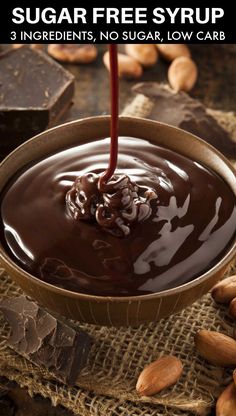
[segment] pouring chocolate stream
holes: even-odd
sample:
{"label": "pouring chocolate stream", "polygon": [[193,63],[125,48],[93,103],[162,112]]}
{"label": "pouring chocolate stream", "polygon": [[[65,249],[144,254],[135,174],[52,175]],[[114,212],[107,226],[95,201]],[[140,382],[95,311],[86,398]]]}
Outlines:
{"label": "pouring chocolate stream", "polygon": [[111,44],[109,45],[110,71],[110,91],[111,113],[111,123],[110,132],[111,136],[110,149],[110,153],[109,164],[107,169],[101,177],[100,181],[105,183],[111,179],[115,171],[117,165],[118,153],[118,132],[119,110],[119,84],[118,69],[117,44]]}
{"label": "pouring chocolate stream", "polygon": [[109,44],[110,70],[110,94],[111,110],[110,139],[110,154],[108,167],[103,174],[99,176],[91,172],[77,178],[72,187],[66,194],[66,202],[68,210],[75,220],[94,220],[107,231],[118,237],[123,237],[129,235],[131,225],[137,222],[146,220],[151,214],[152,210],[150,201],[157,198],[156,190],[149,188],[141,188],[126,175],[114,175],[117,166],[118,152],[118,134],[119,112],[119,84],[118,69],[117,44]]}

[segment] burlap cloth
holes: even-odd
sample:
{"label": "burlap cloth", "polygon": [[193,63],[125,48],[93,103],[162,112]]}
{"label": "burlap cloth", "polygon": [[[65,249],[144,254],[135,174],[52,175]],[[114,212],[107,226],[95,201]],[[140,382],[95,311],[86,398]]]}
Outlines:
{"label": "burlap cloth", "polygon": [[[199,357],[194,348],[193,337],[197,330],[204,328],[220,331],[232,335],[233,323],[227,315],[227,310],[222,306],[215,306],[208,294],[200,300],[180,313],[163,320],[136,328],[108,328],[84,324],[80,326],[93,336],[94,342],[86,366],[77,380],[77,386],[69,387],[56,380],[54,376],[44,369],[37,367],[11,350],[7,345],[7,338],[10,330],[2,318],[0,318],[0,374],[11,380],[15,380],[20,386],[27,388],[31,395],[39,394],[50,399],[54,405],[60,404],[80,416],[95,415],[100,416],[157,416],[167,415],[176,416],[205,415],[209,414],[215,399],[223,388],[231,379],[230,373],[225,370],[212,366]],[[174,386],[153,397],[138,397],[135,391],[136,380],[143,367],[163,354],[173,354],[182,360],[184,367],[184,372],[179,382]],[[144,95],[138,95],[122,114],[147,117],[152,104]],[[22,292],[11,280],[4,271],[0,269],[0,296],[17,296]],[[225,113],[218,111],[209,110],[230,132],[232,137],[236,138],[236,119],[233,113]],[[236,271],[236,262],[228,272]],[[72,326],[79,324],[71,321]]]}

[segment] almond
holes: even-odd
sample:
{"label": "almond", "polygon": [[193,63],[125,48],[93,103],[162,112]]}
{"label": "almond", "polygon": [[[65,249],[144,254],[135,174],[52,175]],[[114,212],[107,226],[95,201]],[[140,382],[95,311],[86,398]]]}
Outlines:
{"label": "almond", "polygon": [[180,377],[183,371],[183,367],[181,361],[177,358],[173,356],[170,355],[162,357],[148,365],[141,373],[139,377],[136,385],[136,389],[139,395],[144,396],[149,396],[153,395],[170,386],[176,383]]}
{"label": "almond", "polygon": [[223,303],[229,303],[235,296],[236,298],[236,275],[234,275],[228,277],[221,281],[213,287],[211,293],[213,298],[216,302]]}
{"label": "almond", "polygon": [[177,58],[178,57],[184,56],[185,57],[191,57],[191,54],[189,49],[187,45],[183,44],[156,44],[157,48],[161,56],[166,60],[170,62]]}
{"label": "almond", "polygon": [[218,399],[216,405],[216,416],[232,416],[236,415],[236,388],[234,384],[235,383],[231,383],[221,394]]}
{"label": "almond", "polygon": [[88,64],[92,62],[97,58],[98,52],[96,46],[91,44],[48,44],[48,54],[58,61],[67,63],[78,64]]}
{"label": "almond", "polygon": [[150,67],[155,65],[158,59],[158,53],[157,49],[154,44],[126,44],[125,47],[125,52],[130,56],[140,63],[143,67]]}
{"label": "almond", "polygon": [[183,91],[187,92],[191,90],[194,86],[197,80],[198,72],[197,67],[194,61],[190,58],[181,56],[175,59],[171,64],[168,71],[168,79],[171,86],[176,92]]}
{"label": "almond", "polygon": [[[134,78],[138,78],[142,76],[143,71],[142,67],[139,62],[136,61],[136,60],[129,56],[121,53],[118,53],[118,69],[119,77],[129,78],[130,79]],[[109,71],[110,71],[110,69],[109,52],[107,50],[104,55],[103,60],[104,64]]]}
{"label": "almond", "polygon": [[214,331],[200,330],[195,336],[195,345],[200,355],[213,364],[224,367],[236,366],[236,340],[235,340],[228,336]]}
{"label": "almond", "polygon": [[[29,44],[31,45],[27,45],[32,49],[36,49],[36,50],[38,49],[39,50],[43,49],[44,45],[42,44]],[[13,44],[11,45],[13,49],[18,49],[26,45],[24,44]]]}

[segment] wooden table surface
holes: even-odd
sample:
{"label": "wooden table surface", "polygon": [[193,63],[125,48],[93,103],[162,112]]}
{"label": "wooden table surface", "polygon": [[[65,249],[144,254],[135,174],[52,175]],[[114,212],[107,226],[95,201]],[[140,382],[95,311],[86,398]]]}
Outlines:
{"label": "wooden table surface", "polygon": [[[195,97],[200,99],[206,106],[227,111],[236,111],[236,46],[224,45],[195,45],[191,47],[193,56],[198,65],[199,71],[199,77],[198,82],[191,94]],[[62,121],[68,121],[83,117],[109,113],[109,85],[107,72],[102,63],[102,57],[105,46],[99,46],[99,56],[96,62],[90,65],[83,66],[65,65],[66,68],[73,73],[76,79],[76,87],[74,103]],[[50,401],[39,397],[31,398],[25,391],[14,385],[6,386],[6,380],[0,380],[0,412],[0,416],[69,416],[71,413],[59,407],[55,408],[51,406]],[[153,68],[145,71],[141,81],[157,81],[161,82],[166,81],[167,68],[167,64],[159,60],[158,64]],[[132,98],[131,87],[137,82],[122,80],[120,83],[120,109],[122,110],[125,106]],[[1,389],[1,385],[5,385],[5,389]]]}

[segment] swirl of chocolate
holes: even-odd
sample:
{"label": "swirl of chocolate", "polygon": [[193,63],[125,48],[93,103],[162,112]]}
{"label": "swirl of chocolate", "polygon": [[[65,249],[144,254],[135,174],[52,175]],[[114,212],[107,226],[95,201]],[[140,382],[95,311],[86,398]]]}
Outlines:
{"label": "swirl of chocolate", "polygon": [[152,213],[152,208],[150,204],[151,200],[156,199],[158,194],[151,188],[140,186],[130,180],[127,175],[115,175],[110,181],[106,182],[102,181],[98,175],[90,172],[77,178],[71,188],[66,195],[66,204],[69,211],[75,220],[95,220],[102,228],[116,236],[121,237],[129,235],[130,231],[131,225],[137,222],[143,221],[149,217]]}
{"label": "swirl of chocolate", "polygon": [[96,210],[100,200],[100,193],[98,189],[98,184],[99,176],[90,172],[78,177],[77,177],[71,188],[66,195],[66,203],[69,210],[75,220],[79,219],[88,220],[93,220],[95,216]]}

